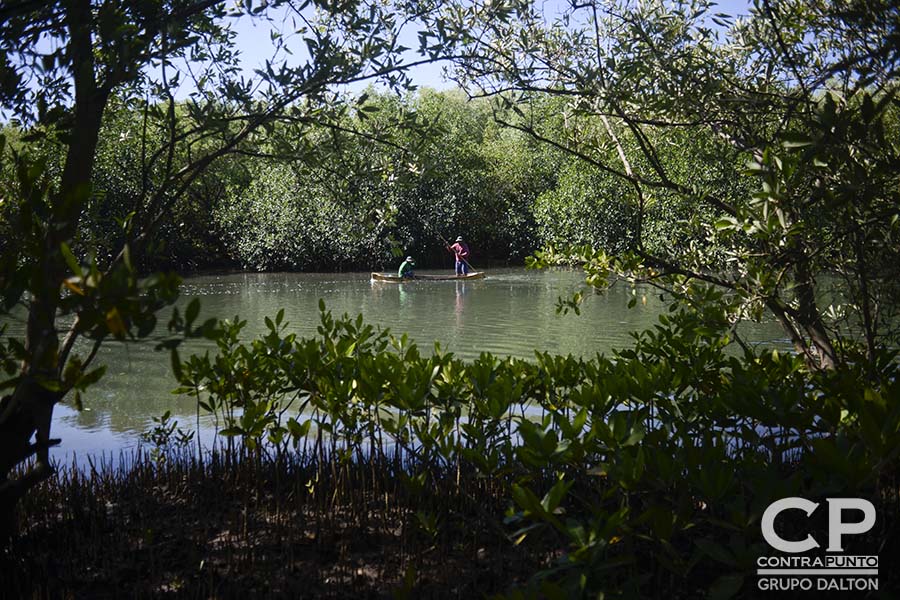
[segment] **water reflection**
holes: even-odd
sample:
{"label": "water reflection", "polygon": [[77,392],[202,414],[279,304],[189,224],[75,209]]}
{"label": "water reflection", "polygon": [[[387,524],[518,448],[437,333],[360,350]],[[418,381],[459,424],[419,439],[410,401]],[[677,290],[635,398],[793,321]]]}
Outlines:
{"label": "water reflection", "polygon": [[408,291],[408,286],[417,284],[409,284],[400,282],[402,283],[396,284],[398,290],[399,298],[399,303],[400,307],[407,307],[412,300],[410,293]]}
{"label": "water reflection", "polygon": [[456,290],[454,311],[455,315],[457,328],[461,327],[464,307],[464,302],[466,290],[466,282],[458,282],[456,284]]}
{"label": "water reflection", "polygon": [[[293,273],[212,275],[188,278],[182,289],[181,307],[193,298],[201,298],[201,318],[239,316],[249,322],[243,332],[246,340],[265,331],[264,318],[284,308],[289,331],[305,336],[317,335],[319,298],[336,314],[364,314],[368,322],[390,328],[396,335],[407,333],[427,353],[436,341],[463,359],[476,358],[482,351],[531,359],[535,349],[556,353],[589,356],[631,344],[629,332],[654,326],[663,307],[655,294],[639,295],[635,308],[626,308],[633,295],[630,288],[620,285],[604,295],[590,295],[582,307],[582,316],[556,314],[557,297],[570,295],[581,287],[582,275],[578,270],[528,271],[521,269],[490,270],[487,279],[476,281],[419,281],[400,284],[370,281],[370,273],[318,274]],[[59,452],[91,448],[117,448],[137,443],[139,433],[152,426],[151,418],[169,410],[185,425],[194,423],[196,406],[189,398],[169,393],[175,387],[167,355],[154,351],[154,342],[124,344],[115,342],[103,346],[96,362],[108,365],[107,376],[85,395],[84,402],[91,410],[79,413],[66,406],[57,411],[54,435],[64,440]],[[774,323],[741,326],[749,340],[770,342],[784,336]],[[181,350],[182,356],[214,349],[209,341],[190,341]],[[20,335],[25,328],[21,317],[8,319],[9,335]],[[159,320],[165,324],[168,313]]]}

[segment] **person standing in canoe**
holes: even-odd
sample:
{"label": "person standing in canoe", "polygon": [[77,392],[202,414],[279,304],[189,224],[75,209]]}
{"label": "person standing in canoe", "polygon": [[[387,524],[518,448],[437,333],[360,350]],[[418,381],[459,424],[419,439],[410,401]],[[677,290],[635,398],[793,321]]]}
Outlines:
{"label": "person standing in canoe", "polygon": [[414,271],[415,262],[412,256],[408,256],[405,260],[400,266],[398,270],[398,276],[402,278],[415,278]]}
{"label": "person standing in canoe", "polygon": [[455,263],[456,276],[464,275],[468,275],[468,264],[467,260],[469,255],[469,249],[462,236],[458,236],[455,243],[451,246],[448,246],[448,250],[454,253],[456,262]]}

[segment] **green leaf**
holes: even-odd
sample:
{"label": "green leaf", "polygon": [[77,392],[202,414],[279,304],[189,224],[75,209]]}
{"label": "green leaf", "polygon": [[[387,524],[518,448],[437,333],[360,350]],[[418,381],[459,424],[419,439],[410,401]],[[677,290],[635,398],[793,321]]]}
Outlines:
{"label": "green leaf", "polygon": [[296,440],[306,437],[311,427],[312,421],[310,420],[306,420],[301,424],[296,419],[292,418],[288,420],[287,425],[289,432]]}
{"label": "green leaf", "polygon": [[540,501],[530,489],[520,486],[517,484],[512,484],[512,494],[515,501],[527,512],[536,515],[544,515],[544,511]]}
{"label": "green leaf", "polygon": [[199,314],[200,308],[200,304],[199,299],[195,298],[189,303],[185,313],[185,320],[188,327],[195,321]]}
{"label": "green leaf", "polygon": [[99,381],[103,377],[108,367],[104,365],[93,370],[79,378],[77,385],[79,389],[83,390]]}
{"label": "green leaf", "polygon": [[173,373],[178,381],[181,381],[183,376],[182,368],[182,364],[180,360],[179,354],[176,348],[171,349],[170,357]]}
{"label": "green leaf", "polygon": [[796,132],[788,132],[782,136],[782,145],[786,148],[798,148],[810,146],[813,142],[807,135]]}
{"label": "green leaf", "polygon": [[69,247],[65,242],[61,242],[60,246],[60,250],[66,263],[73,274],[79,277],[83,277],[83,272],[79,263]]}
{"label": "green leaf", "polygon": [[117,307],[112,307],[106,314],[105,320],[108,330],[118,339],[123,339],[127,332],[127,328]]}
{"label": "green leaf", "polygon": [[567,493],[574,483],[574,481],[567,482],[561,479],[560,479],[545,496],[542,502],[542,506],[546,511],[551,513],[556,510]]}
{"label": "green leaf", "polygon": [[726,217],[720,219],[716,221],[714,225],[715,229],[719,231],[726,230],[735,229],[737,226],[737,221],[732,217]]}

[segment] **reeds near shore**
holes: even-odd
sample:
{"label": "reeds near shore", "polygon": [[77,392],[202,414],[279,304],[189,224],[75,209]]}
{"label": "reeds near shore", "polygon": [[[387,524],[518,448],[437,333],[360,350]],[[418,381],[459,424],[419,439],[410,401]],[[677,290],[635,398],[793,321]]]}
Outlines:
{"label": "reeds near shore", "polygon": [[539,566],[539,558],[511,544],[498,525],[508,502],[499,482],[451,469],[430,470],[425,480],[409,477],[401,452],[361,454],[343,462],[326,455],[296,453],[273,456],[247,450],[222,448],[201,458],[185,450],[169,452],[162,461],[140,450],[119,457],[66,466],[24,501],[20,511],[20,535],[4,558],[3,596],[15,598],[117,598],[179,597],[194,598],[274,597],[344,598],[375,597],[479,597],[522,581]]}

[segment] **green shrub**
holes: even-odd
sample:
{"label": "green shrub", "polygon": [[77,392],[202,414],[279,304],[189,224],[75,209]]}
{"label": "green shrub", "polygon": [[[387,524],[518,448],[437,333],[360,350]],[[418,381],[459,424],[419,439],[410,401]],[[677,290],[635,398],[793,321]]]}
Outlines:
{"label": "green shrub", "polygon": [[861,366],[810,372],[800,357],[762,348],[739,356],[725,350],[729,344],[727,314],[710,298],[702,312],[674,305],[654,329],[636,335],[634,347],[589,360],[538,353],[533,361],[483,355],[467,363],[437,348],[427,356],[406,339],[345,316],[337,319],[323,309],[317,338],[301,339],[287,332],[282,313],[267,322],[268,333],[248,344],[240,342],[241,320],[223,322],[218,355],[194,356],[180,365],[181,392],[196,395],[204,410],[216,414],[224,435],[241,438],[249,447],[287,452],[301,444],[327,445],[334,460],[348,461],[367,452],[404,451],[408,485],[424,485],[430,473],[449,464],[506,487],[511,502],[505,521],[512,543],[566,549],[520,593],[557,597],[594,597],[602,593],[637,597],[665,592],[690,597],[708,594],[723,598],[753,587],[756,558],[768,552],[759,532],[760,514],[771,501],[790,495],[818,499],[837,493],[873,499],[885,524],[858,542],[860,554],[874,553],[891,535],[897,500],[891,489],[900,450],[900,405],[888,399],[900,397],[896,353],[883,353],[874,379]]}

